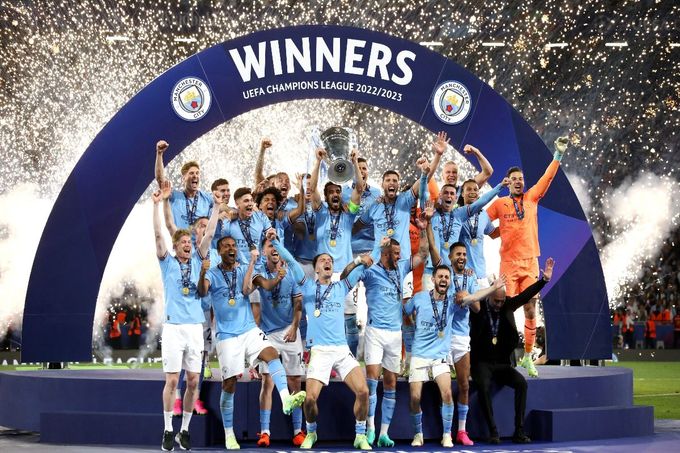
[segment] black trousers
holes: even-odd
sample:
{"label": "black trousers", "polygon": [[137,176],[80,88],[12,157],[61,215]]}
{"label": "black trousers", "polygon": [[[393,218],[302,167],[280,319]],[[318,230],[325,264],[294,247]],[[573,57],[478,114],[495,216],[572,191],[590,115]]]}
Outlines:
{"label": "black trousers", "polygon": [[634,332],[632,331],[628,331],[623,334],[624,340],[624,344],[627,344],[629,349],[635,349],[635,345]]}
{"label": "black trousers", "polygon": [[524,377],[509,364],[502,364],[483,362],[472,364],[471,372],[471,376],[476,386],[478,394],[478,398],[489,430],[491,434],[497,434],[497,428],[494,420],[493,413],[492,400],[490,390],[492,380],[499,385],[504,385],[513,388],[515,392],[514,404],[515,408],[515,431],[523,429],[523,424],[526,406],[527,390],[527,383]]}
{"label": "black trousers", "polygon": [[656,345],[656,337],[652,338],[648,337],[645,337],[645,348],[648,349],[655,349]]}

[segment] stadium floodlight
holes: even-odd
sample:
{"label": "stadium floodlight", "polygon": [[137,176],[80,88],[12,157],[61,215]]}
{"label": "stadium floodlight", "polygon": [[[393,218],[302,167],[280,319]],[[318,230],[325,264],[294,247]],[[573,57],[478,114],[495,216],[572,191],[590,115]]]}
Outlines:
{"label": "stadium floodlight", "polygon": [[610,43],[605,43],[605,46],[608,47],[620,47],[618,48],[624,47],[628,47],[628,43],[626,42],[608,42]]}
{"label": "stadium floodlight", "polygon": [[558,48],[563,48],[568,47],[568,44],[564,42],[559,42],[557,43],[549,43],[544,45],[545,49]]}
{"label": "stadium floodlight", "polygon": [[197,39],[193,37],[187,37],[189,38],[183,37],[176,37],[178,38],[174,38],[175,43],[176,42],[191,43],[197,42]]}
{"label": "stadium floodlight", "polygon": [[438,41],[423,41],[419,43],[420,45],[428,47],[439,47],[444,45],[442,42]]}
{"label": "stadium floodlight", "polygon": [[505,46],[505,43],[503,42],[482,42],[482,46],[485,47],[501,47]]}

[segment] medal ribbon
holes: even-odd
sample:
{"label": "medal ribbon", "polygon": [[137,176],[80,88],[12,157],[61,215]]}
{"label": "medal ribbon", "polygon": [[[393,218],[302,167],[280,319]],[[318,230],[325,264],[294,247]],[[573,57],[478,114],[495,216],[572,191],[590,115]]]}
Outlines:
{"label": "medal ribbon", "polygon": [[186,192],[184,192],[185,200],[185,204],[187,215],[189,225],[193,224],[195,220],[195,215],[197,207],[198,201],[198,191],[193,198],[193,204],[190,206],[189,198],[187,197]]}
{"label": "medal ribbon", "polygon": [[476,239],[478,231],[479,219],[479,213],[478,213],[473,216],[474,220],[474,223],[475,224],[471,223],[471,218],[468,218],[467,222],[470,230],[470,238],[472,239]]}
{"label": "medal ribbon", "polygon": [[334,282],[330,283],[322,295],[321,294],[321,285],[317,280],[316,285],[315,308],[315,309],[320,311],[323,305],[323,300],[326,299],[332,288],[335,283]]}
{"label": "medal ribbon", "polygon": [[434,290],[430,290],[430,295],[433,312],[434,319],[438,329],[438,331],[443,332],[446,325],[446,320],[448,305],[448,298],[446,295],[443,302],[443,307],[442,314],[441,318],[440,318],[436,302],[434,298]]}
{"label": "medal ribbon", "polygon": [[330,218],[330,239],[331,241],[335,241],[337,237],[338,233],[340,217],[341,213],[340,212],[336,215],[332,214],[329,210]]}
{"label": "medal ribbon", "polygon": [[256,248],[256,245],[252,238],[250,227],[250,218],[246,219],[247,220],[242,220],[238,217],[238,223],[243,236],[244,236],[248,245],[250,249]]}
{"label": "medal ribbon", "polygon": [[223,225],[223,221],[222,219],[218,219],[215,232],[215,235],[219,234],[221,237],[222,233]]}
{"label": "medal ribbon", "polygon": [[447,225],[445,218],[446,218],[443,211],[439,211],[440,218],[442,225],[442,236],[444,242],[449,242],[452,233],[452,229],[454,222],[453,214],[454,216],[454,210],[451,210],[448,215],[449,219],[449,223]]}
{"label": "medal ribbon", "polygon": [[[236,267],[232,271],[228,271],[223,268],[221,264],[218,266],[223,276],[229,290],[229,299],[235,299],[236,287],[236,282],[237,278]],[[231,273],[231,283],[229,280],[227,273]]]}
{"label": "medal ribbon", "polygon": [[315,214],[311,205],[311,203],[306,203],[304,214],[304,218],[307,230],[308,236],[315,233]]}
{"label": "medal ribbon", "polygon": [[523,202],[523,193],[520,198],[520,201],[519,206],[515,198],[511,196],[511,197],[513,204],[518,220],[523,220],[525,213]]}
{"label": "medal ribbon", "polygon": [[[394,230],[394,216],[395,210],[396,208],[395,203],[390,203],[384,202],[384,208],[387,225],[387,229],[389,230],[390,229]],[[390,207],[388,210],[388,206]]]}
{"label": "medal ribbon", "polygon": [[379,262],[378,265],[380,267],[384,270],[387,276],[391,283],[395,286],[399,300],[401,301],[402,297],[402,290],[396,270],[389,270],[385,268],[381,262]]}
{"label": "medal ribbon", "polygon": [[463,274],[463,283],[461,287],[458,282],[457,276],[455,273],[453,279],[454,285],[456,292],[459,292],[467,289],[467,285],[468,275],[464,273]]}
{"label": "medal ribbon", "polygon": [[500,318],[500,311],[495,321],[493,320],[492,311],[493,309],[487,298],[486,302],[488,315],[489,317],[489,323],[492,335],[492,338],[497,338],[498,331]]}
{"label": "medal ribbon", "polygon": [[[276,223],[276,217],[274,217],[274,218],[270,220],[270,225],[276,232],[278,237],[279,233]],[[263,229],[261,233],[260,242],[261,243],[263,242],[266,236],[267,229]]]}
{"label": "medal ribbon", "polygon": [[[369,186],[367,183],[365,189],[361,195],[361,200],[365,200],[367,198],[371,196],[371,191],[369,190]],[[353,189],[355,186],[355,184],[353,184],[352,187]]]}
{"label": "medal ribbon", "polygon": [[190,279],[191,275],[191,259],[190,257],[185,268],[177,257],[175,257],[178,263],[180,269],[182,282],[182,288],[189,288],[191,283]]}

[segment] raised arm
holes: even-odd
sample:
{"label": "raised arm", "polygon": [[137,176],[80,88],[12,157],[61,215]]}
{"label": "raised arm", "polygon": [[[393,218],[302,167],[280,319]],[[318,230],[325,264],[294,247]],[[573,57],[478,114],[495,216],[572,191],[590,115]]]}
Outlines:
{"label": "raised arm", "polygon": [[259,185],[265,178],[263,173],[264,161],[264,156],[267,148],[272,146],[271,140],[267,138],[263,138],[260,145],[259,153],[255,169],[255,186]]}
{"label": "raised arm", "polygon": [[253,292],[252,276],[255,265],[259,257],[259,251],[256,249],[250,251],[250,260],[246,272],[244,276],[242,292],[246,296]]}
{"label": "raised arm", "polygon": [[363,256],[367,256],[371,264],[365,267],[369,267],[372,263],[372,258],[368,255],[361,255],[358,256],[344,268],[340,275],[339,280],[343,280],[347,279],[350,273],[359,266],[363,264]]}
{"label": "raised arm", "polygon": [[419,198],[420,191],[422,186],[426,187],[429,173],[430,169],[430,164],[425,157],[420,157],[416,162],[417,167],[420,169],[420,178],[415,181],[411,189],[416,198]]}
{"label": "raised arm", "polygon": [[165,180],[160,183],[160,189],[163,207],[163,214],[165,225],[171,236],[177,231],[177,228],[174,219],[171,207],[169,201],[172,191],[170,181]]}
{"label": "raised arm", "polygon": [[288,265],[289,270],[292,274],[296,283],[301,284],[304,282],[305,278],[304,272],[301,266],[284,246],[280,242],[276,237],[276,233],[273,229],[267,230],[267,238],[271,241],[273,246]]}
{"label": "raised arm", "polygon": [[430,254],[432,265],[434,266],[438,265],[441,261],[441,257],[435,241],[434,235],[431,224],[428,224],[426,232],[427,237],[428,241],[428,246]]}
{"label": "raised arm", "polygon": [[434,174],[440,162],[441,158],[448,147],[450,139],[445,132],[442,131],[437,134],[437,137],[435,141],[432,145],[432,149],[434,152],[434,156],[430,166],[427,179],[430,180]]}
{"label": "raised arm", "polygon": [[326,157],[327,153],[323,148],[320,148],[315,151],[315,161],[313,169],[311,173],[310,184],[310,188],[313,207],[316,211],[321,203],[321,198],[320,194],[318,190],[318,184],[320,168],[321,161]]}
{"label": "raised arm", "polygon": [[559,138],[554,142],[555,148],[553,161],[550,163],[542,177],[539,180],[527,193],[530,198],[536,201],[541,200],[549,188],[556,174],[561,162],[563,156],[567,148],[569,141],[568,137],[564,136]]}
{"label": "raised arm", "polygon": [[162,234],[161,222],[160,217],[158,210],[158,206],[161,201],[162,196],[160,191],[157,191],[152,194],[153,206],[153,224],[155,237],[156,249],[157,257],[161,259],[165,258],[167,254],[167,246]]}
{"label": "raised arm", "polygon": [[375,243],[372,251],[370,255],[373,263],[377,263],[380,259],[382,254],[382,250],[390,246],[391,241],[389,237],[383,236],[379,242]]}
{"label": "raised arm", "polygon": [[168,143],[163,140],[157,141],[156,148],[155,173],[155,177],[159,185],[165,180],[163,158],[163,154],[168,147]]}
{"label": "raised arm", "polygon": [[365,189],[365,182],[362,177],[359,167],[358,158],[358,151],[354,149],[350,152],[350,157],[353,164],[354,170],[354,188],[351,194],[350,202],[349,207],[350,212],[355,213],[359,211],[361,200],[361,195]]}
{"label": "raised arm", "polygon": [[363,254],[354,259],[355,260],[347,265],[341,274],[340,280],[345,280],[348,287],[353,288],[358,282],[360,278],[364,268],[368,268],[372,265],[373,261],[369,254]]}
{"label": "raised arm", "polygon": [[299,173],[296,176],[296,180],[298,187],[299,193],[296,207],[292,209],[287,213],[289,221],[293,226],[297,218],[303,214],[306,207],[305,198],[304,175]]}
{"label": "raised arm", "polygon": [[220,215],[220,206],[222,202],[222,198],[220,192],[213,192],[213,209],[206,228],[206,231],[199,245],[199,252],[201,257],[207,257],[210,249]]}
{"label": "raised arm", "polygon": [[509,178],[505,177],[497,186],[495,186],[492,190],[487,192],[479,197],[476,201],[469,205],[465,211],[466,216],[470,217],[479,212],[496,196],[500,193],[502,189],[509,186],[510,182]]}
{"label": "raised arm", "polygon": [[429,251],[432,263],[432,266],[436,266],[441,261],[441,257],[435,240],[434,234],[430,220],[434,214],[434,203],[431,199],[427,204],[425,212],[425,217],[428,221],[426,229],[426,234]]}
{"label": "raised arm", "polygon": [[211,266],[210,260],[206,258],[202,262],[202,263],[197,286],[197,291],[199,296],[203,297],[207,295],[210,286],[210,282],[206,278],[206,273],[210,268],[210,264]]}
{"label": "raised arm", "polygon": [[463,151],[467,154],[474,154],[480,164],[481,170],[474,178],[475,182],[481,187],[486,183],[493,173],[493,168],[489,162],[481,152],[479,149],[471,145],[468,144],[464,146]]}
{"label": "raised arm", "polygon": [[278,283],[282,281],[285,276],[287,272],[286,267],[279,267],[277,270],[277,273],[273,278],[269,279],[265,278],[262,274],[255,275],[253,279],[253,283],[267,291],[270,291],[274,289]]}
{"label": "raised arm", "polygon": [[[441,157],[446,150],[450,139],[448,138],[446,132],[439,132],[436,139],[432,145],[432,149],[434,152],[434,156],[432,162],[428,162],[426,158],[422,157],[417,160],[416,164],[421,170],[422,174],[421,179],[417,180],[412,187],[412,191],[417,198],[423,189],[427,186],[428,181],[432,178],[439,164]],[[423,182],[422,178],[425,178]]]}
{"label": "raised arm", "polygon": [[527,303],[540,292],[540,291],[551,279],[554,266],[554,258],[548,258],[545,264],[545,268],[543,272],[543,277],[538,280],[516,296],[507,298],[506,300],[506,304],[510,309],[514,310]]}
{"label": "raised arm", "polygon": [[420,183],[418,197],[418,205],[422,211],[425,207],[425,205],[429,198],[430,193],[429,189],[429,185],[433,180],[430,179],[429,181],[426,179],[421,177],[419,181]]}
{"label": "raised arm", "polygon": [[[504,286],[506,281],[505,275],[501,275],[501,277],[495,280],[493,284],[488,288],[481,289],[476,292],[472,294],[468,294],[461,298],[460,301],[460,306],[467,306],[480,301],[492,295],[495,290],[500,288]],[[479,310],[474,310],[476,313]],[[457,302],[459,301],[457,298]]]}
{"label": "raised arm", "polygon": [[417,254],[413,255],[411,266],[413,269],[417,268],[421,263],[426,263],[429,251],[429,243],[427,235],[427,229],[431,215],[428,218],[426,210],[424,210],[416,220],[416,224],[419,230],[419,246]]}

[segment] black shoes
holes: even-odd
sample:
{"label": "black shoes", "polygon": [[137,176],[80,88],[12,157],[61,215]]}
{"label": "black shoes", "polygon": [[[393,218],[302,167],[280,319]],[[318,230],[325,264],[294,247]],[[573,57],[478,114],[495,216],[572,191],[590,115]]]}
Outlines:
{"label": "black shoes", "polygon": [[185,431],[181,431],[176,435],[175,439],[180,446],[181,450],[191,450],[190,437],[188,431],[184,430]]}
{"label": "black shoes", "polygon": [[[516,429],[512,437],[512,443],[523,444],[531,443],[531,439],[526,435],[522,429]],[[492,430],[488,439],[488,443],[496,445],[501,443],[501,441],[497,431],[496,430]]]}
{"label": "black shoes", "polygon": [[164,431],[162,443],[162,448],[161,446],[162,451],[174,451],[174,439],[173,432],[171,431]]}
{"label": "black shoes", "polygon": [[500,444],[500,438],[497,431],[495,430],[492,430],[488,439],[488,443],[496,445]]}
{"label": "black shoes", "polygon": [[514,433],[512,437],[512,441],[513,443],[524,444],[531,443],[531,439],[526,435],[522,429],[517,429]]}

